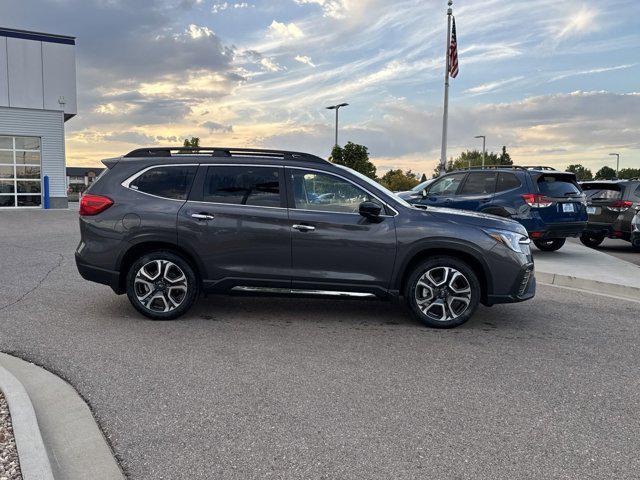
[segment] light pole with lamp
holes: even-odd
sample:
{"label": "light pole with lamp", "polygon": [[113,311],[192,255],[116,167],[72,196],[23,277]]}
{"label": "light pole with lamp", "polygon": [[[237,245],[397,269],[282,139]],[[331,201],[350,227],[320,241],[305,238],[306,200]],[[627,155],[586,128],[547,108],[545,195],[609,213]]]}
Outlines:
{"label": "light pole with lamp", "polygon": [[326,109],[331,110],[335,110],[336,115],[335,126],[335,146],[338,146],[338,140],[339,110],[340,108],[345,107],[349,105],[348,103],[342,103],[340,104],[327,107],[326,108]]}

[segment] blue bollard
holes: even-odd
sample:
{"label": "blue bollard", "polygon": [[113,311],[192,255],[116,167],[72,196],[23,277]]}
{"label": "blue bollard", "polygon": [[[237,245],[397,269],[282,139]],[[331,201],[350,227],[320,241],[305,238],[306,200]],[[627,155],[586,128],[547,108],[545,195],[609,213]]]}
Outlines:
{"label": "blue bollard", "polygon": [[43,187],[44,193],[43,192],[44,199],[43,197],[44,203],[44,209],[49,209],[50,207],[49,185],[49,178],[46,174],[43,179]]}

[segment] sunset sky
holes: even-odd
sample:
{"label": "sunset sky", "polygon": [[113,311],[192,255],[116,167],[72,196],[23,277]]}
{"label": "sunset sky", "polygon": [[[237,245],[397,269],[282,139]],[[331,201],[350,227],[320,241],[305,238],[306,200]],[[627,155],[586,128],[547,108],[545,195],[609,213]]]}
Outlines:
{"label": "sunset sky", "polygon": [[[349,140],[368,146],[378,169],[401,168],[431,173],[440,153],[446,17],[446,0],[253,0],[224,2],[212,0],[4,0],[0,2],[0,26],[77,36],[78,116],[66,123],[68,165],[97,165],[102,158],[119,155],[142,145],[176,145],[189,136],[200,136],[202,145],[270,147],[306,151],[327,157],[333,142],[333,113],[323,108],[339,101],[352,104],[341,112],[341,143]],[[546,164],[563,168],[574,162],[593,168],[616,164],[608,152],[622,152],[622,166],[640,168],[640,3],[636,0],[587,1],[527,0],[457,0],[455,6],[461,71],[451,88],[450,156],[481,145],[474,135],[487,134],[488,149],[496,151],[506,144],[516,164]]]}

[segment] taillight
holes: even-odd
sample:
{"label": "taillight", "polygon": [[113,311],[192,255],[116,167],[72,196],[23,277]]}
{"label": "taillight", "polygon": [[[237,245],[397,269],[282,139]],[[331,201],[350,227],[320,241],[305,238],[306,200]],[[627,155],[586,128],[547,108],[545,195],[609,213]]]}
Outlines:
{"label": "taillight", "polygon": [[527,204],[531,207],[536,208],[545,208],[551,206],[554,202],[548,198],[543,195],[539,194],[525,194],[521,196]]}
{"label": "taillight", "polygon": [[113,205],[113,201],[109,198],[105,196],[93,195],[84,195],[81,200],[80,205],[80,209],[79,214],[82,216],[91,216],[96,215],[102,212],[108,208]]}
{"label": "taillight", "polygon": [[612,205],[605,207],[609,210],[615,212],[626,212],[629,208],[633,206],[633,203],[629,201],[616,201]]}

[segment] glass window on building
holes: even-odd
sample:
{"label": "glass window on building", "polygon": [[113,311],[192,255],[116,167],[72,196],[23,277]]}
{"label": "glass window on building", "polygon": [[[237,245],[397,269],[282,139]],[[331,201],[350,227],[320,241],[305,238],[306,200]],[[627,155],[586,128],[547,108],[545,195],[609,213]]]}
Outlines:
{"label": "glass window on building", "polygon": [[37,137],[0,136],[0,208],[23,207],[40,207],[42,203],[41,155],[41,140]]}

